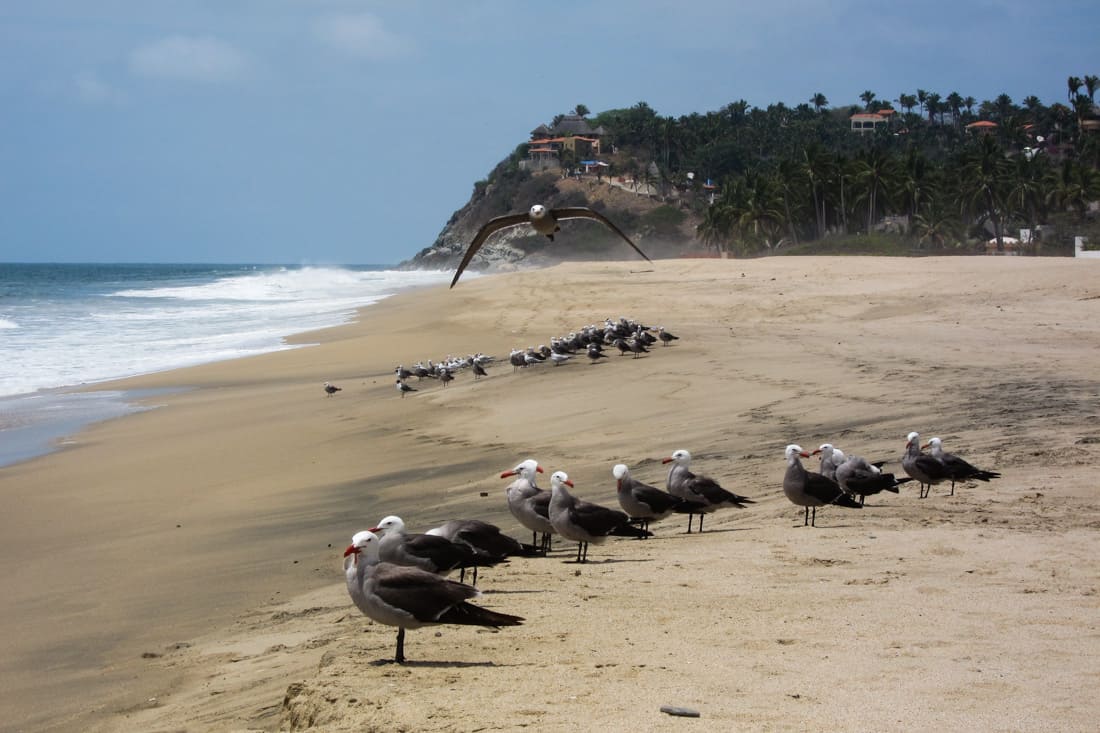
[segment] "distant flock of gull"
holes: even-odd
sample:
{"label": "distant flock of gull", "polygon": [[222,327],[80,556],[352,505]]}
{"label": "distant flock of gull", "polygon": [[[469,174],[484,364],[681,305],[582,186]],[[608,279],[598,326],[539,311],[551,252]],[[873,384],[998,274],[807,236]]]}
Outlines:
{"label": "distant flock of gull", "polygon": [[[616,349],[619,355],[631,354],[633,359],[650,352],[649,347],[659,343],[665,347],[680,338],[661,326],[649,327],[622,316],[617,322],[607,318],[603,326],[587,325],[564,336],[551,337],[549,345],[530,346],[524,349],[511,349],[508,359],[514,373],[522,369],[549,363],[555,366],[562,365],[583,353],[591,364],[608,357],[605,349]],[[407,382],[415,377],[418,383],[426,379],[436,379],[445,387],[455,379],[457,373],[469,369],[477,380],[488,375],[487,367],[496,361],[495,357],[480,352],[463,357],[447,356],[437,361],[430,359],[418,361],[408,368],[401,364],[394,369],[396,390],[403,399],[406,394],[420,390]],[[329,398],[343,389],[330,382],[324,382],[323,389]]]}

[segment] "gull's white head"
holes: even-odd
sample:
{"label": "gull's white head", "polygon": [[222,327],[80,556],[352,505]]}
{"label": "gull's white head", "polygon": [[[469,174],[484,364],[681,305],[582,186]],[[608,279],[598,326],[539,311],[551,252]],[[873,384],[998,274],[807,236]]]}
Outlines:
{"label": "gull's white head", "polygon": [[529,210],[529,217],[533,220],[542,220],[547,214],[547,208],[540,204],[534,204]]}
{"label": "gull's white head", "polygon": [[662,459],[662,463],[668,463],[672,462],[685,467],[691,462],[691,455],[686,449],[678,449],[671,454],[668,458]]}
{"label": "gull's white head", "polygon": [[933,437],[929,439],[927,445],[931,450],[933,454],[938,453],[942,451],[942,440],[938,437]]}
{"label": "gull's white head", "polygon": [[785,450],[785,455],[789,463],[790,462],[794,462],[799,457],[807,457],[810,455],[797,444],[789,444]]}
{"label": "gull's white head", "polygon": [[616,464],[613,468],[612,472],[613,476],[616,480],[621,480],[629,474],[628,467],[624,464]]}
{"label": "gull's white head", "polygon": [[910,444],[915,443],[919,441],[919,433],[914,431],[907,434],[907,446]]}
{"label": "gull's white head", "polygon": [[573,487],[574,485],[565,472],[561,471],[555,471],[551,476],[551,489],[559,488],[563,485]]}
{"label": "gull's white head", "polygon": [[371,531],[360,531],[353,535],[351,543],[347,548],[344,553],[345,558],[352,554],[357,556],[361,553],[365,554],[369,557],[373,554],[377,555],[377,547],[378,537]]}
{"label": "gull's white head", "polygon": [[391,531],[397,533],[402,532],[405,526],[403,521],[399,516],[390,515],[381,520],[376,527],[371,528],[369,531],[375,533],[379,533],[383,535],[387,532]]}

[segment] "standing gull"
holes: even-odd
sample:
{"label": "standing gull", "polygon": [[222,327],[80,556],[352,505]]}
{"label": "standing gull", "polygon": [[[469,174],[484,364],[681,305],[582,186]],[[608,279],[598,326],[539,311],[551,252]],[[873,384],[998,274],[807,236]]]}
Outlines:
{"label": "standing gull", "polygon": [[639,522],[642,530],[648,530],[650,522],[666,518],[674,513],[689,514],[703,511],[707,505],[700,502],[688,501],[633,478],[625,464],[616,464],[613,468],[612,473],[617,482],[617,494],[620,505],[633,522]]}
{"label": "standing gull", "polygon": [[436,624],[474,625],[494,628],[521,625],[524,618],[492,611],[469,603],[469,599],[482,595],[477,589],[416,568],[399,566],[380,561],[378,537],[369,531],[355,533],[350,546],[344,552],[345,579],[349,594],[357,608],[366,616],[377,622],[399,628],[394,662],[401,664],[405,662],[404,647],[405,630]]}
{"label": "standing gull", "polygon": [[518,464],[514,469],[500,473],[502,478],[518,476],[506,489],[507,502],[510,512],[521,525],[533,532],[532,544],[539,546],[544,555],[551,550],[551,536],[555,532],[549,520],[549,505],[551,494],[539,488],[536,483],[536,473],[543,473],[542,469],[534,459],[528,459]]}
{"label": "standing gull", "polygon": [[330,397],[337,392],[343,389],[329,382],[324,382],[323,387],[326,395]]}
{"label": "standing gull", "polygon": [[577,563],[586,563],[589,543],[602,544],[608,535],[639,537],[646,537],[649,533],[629,523],[629,518],[625,513],[575,498],[564,487],[574,485],[563,471],[557,471],[551,475],[550,521],[553,527],[563,538],[578,542]]}
{"label": "standing gull", "polygon": [[396,381],[395,386],[397,390],[403,398],[407,392],[414,392],[419,390],[414,388],[407,384],[399,378]]}
{"label": "standing gull", "polygon": [[399,517],[390,515],[368,530],[380,535],[379,546],[380,557],[383,561],[404,566],[416,567],[425,571],[445,576],[458,568],[464,574],[466,568],[489,567],[505,561],[505,558],[496,558],[477,551],[469,545],[459,544],[437,535],[406,533],[404,521]]}
{"label": "standing gull", "polygon": [[700,517],[698,531],[702,532],[703,518],[704,514],[713,512],[722,507],[744,508],[745,503],[755,503],[752,499],[738,495],[725,489],[715,480],[705,476],[697,475],[690,470],[691,454],[686,450],[680,449],[673,452],[669,457],[662,459],[662,463],[673,463],[666,480],[666,487],[670,493],[691,502],[703,504],[703,508],[689,513],[688,533],[691,533],[694,514],[698,513]]}
{"label": "standing gull", "polygon": [[859,497],[860,507],[864,505],[865,497],[885,491],[899,493],[898,485],[913,480],[909,477],[898,479],[891,473],[883,473],[878,467],[859,456],[854,455],[849,457],[835,469],[835,479],[841,489],[848,493]]}
{"label": "standing gull", "polygon": [[822,475],[832,480],[836,480],[835,476],[837,467],[846,460],[846,456],[842,451],[829,443],[824,443],[819,448],[812,451],[812,455],[820,455],[820,465],[819,470]]}
{"label": "standing gull", "polygon": [[902,466],[907,475],[919,482],[919,498],[926,498],[929,494],[932,485],[940,483],[949,478],[946,466],[934,457],[922,452],[918,433],[914,431],[907,435],[906,451],[902,459]]}
{"label": "standing gull", "polygon": [[[809,458],[811,454],[805,451],[799,445],[791,444],[786,447],[785,453],[788,466],[783,481],[783,490],[788,499],[794,504],[805,508],[804,526],[816,526],[816,507],[833,504],[844,507],[859,509],[860,505],[840,488],[836,482],[823,476],[819,473],[809,472],[802,466],[800,458]],[[813,512],[811,519],[811,508]]]}
{"label": "standing gull", "polygon": [[630,238],[605,216],[587,207],[571,207],[550,209],[540,204],[535,204],[525,213],[510,214],[494,218],[482,226],[467,249],[457,269],[451,284],[452,289],[464,270],[490,235],[501,229],[528,224],[538,233],[546,236],[553,242],[555,232],[561,230],[558,221],[581,218],[592,219],[605,225],[627,242],[644,260],[651,261]]}
{"label": "standing gull", "polygon": [[951,491],[949,495],[953,495],[956,481],[976,480],[987,482],[995,478],[999,478],[1001,473],[983,470],[976,467],[959,457],[943,450],[941,439],[933,436],[925,447],[930,447],[932,457],[939,461],[945,468],[951,483]]}

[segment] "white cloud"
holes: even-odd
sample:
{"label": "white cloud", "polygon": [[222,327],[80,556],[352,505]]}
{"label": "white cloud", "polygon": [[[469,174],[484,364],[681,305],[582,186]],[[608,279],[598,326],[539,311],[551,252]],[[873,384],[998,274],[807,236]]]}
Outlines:
{"label": "white cloud", "polygon": [[132,72],[141,76],[199,82],[223,82],[238,81],[248,75],[250,64],[248,58],[232,45],[213,37],[170,36],[140,47],[131,52],[130,67]]}
{"label": "white cloud", "polygon": [[407,40],[387,30],[376,16],[368,13],[330,15],[316,20],[313,28],[315,37],[324,44],[337,51],[351,55],[373,59],[382,59],[402,56],[410,50],[410,45]]}
{"label": "white cloud", "polygon": [[118,102],[122,100],[122,93],[103,80],[93,71],[81,71],[76,74],[73,80],[78,97],[83,101],[94,104]]}

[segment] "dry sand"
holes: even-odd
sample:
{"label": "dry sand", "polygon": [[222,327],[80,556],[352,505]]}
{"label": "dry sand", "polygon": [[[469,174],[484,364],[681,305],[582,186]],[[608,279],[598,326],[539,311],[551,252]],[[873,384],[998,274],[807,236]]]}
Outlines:
{"label": "dry sand", "polygon": [[[1100,461],[1100,262],[1022,258],[771,258],[747,261],[706,260],[577,264],[478,279],[400,295],[364,310],[360,322],[300,338],[318,346],[144,377],[108,387],[188,387],[152,401],[162,407],[95,426],[52,455],[0,470],[3,604],[0,608],[3,730],[188,731],[272,730],[381,731],[574,730],[1095,730],[1100,679],[1100,497],[1094,468]],[[520,559],[481,574],[482,604],[528,620],[502,632],[447,626],[408,632],[406,666],[391,665],[395,630],[367,621],[352,607],[342,583],[341,552],[353,533],[394,512],[419,531],[451,517],[483,517],[526,539],[505,508],[500,472],[528,456],[571,475],[579,497],[615,505],[611,465],[625,461],[638,479],[663,485],[661,458],[679,447],[693,451],[695,467],[758,503],[709,516],[706,533],[686,535],[680,518],[655,525],[655,539],[593,545],[588,565],[573,565],[570,542],[546,559]],[[813,529],[781,493],[784,445],[831,443],[900,468],[898,461],[909,430],[943,437],[946,447],[1004,478],[918,499],[916,489],[871,498],[863,511],[823,508]],[[668,326],[682,340],[639,359],[621,357],[513,372],[501,362],[480,383],[463,373],[445,390],[434,382],[402,400],[393,388],[393,366],[452,353],[506,353],[609,316]],[[693,707],[700,718],[669,718],[661,705]],[[344,387],[331,399],[320,388],[326,379]]]}

